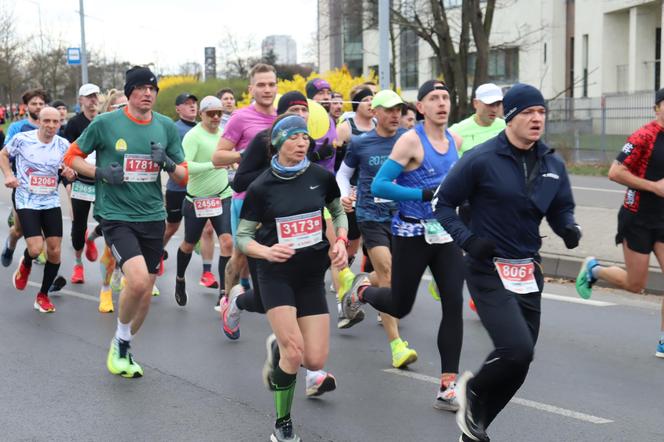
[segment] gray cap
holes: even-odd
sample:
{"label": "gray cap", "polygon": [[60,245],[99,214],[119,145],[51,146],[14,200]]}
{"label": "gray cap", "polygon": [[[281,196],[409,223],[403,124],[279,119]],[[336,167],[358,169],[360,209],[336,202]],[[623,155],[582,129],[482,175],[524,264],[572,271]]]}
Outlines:
{"label": "gray cap", "polygon": [[204,112],[210,110],[223,110],[223,105],[220,99],[214,96],[206,96],[200,101],[199,108],[199,112]]}

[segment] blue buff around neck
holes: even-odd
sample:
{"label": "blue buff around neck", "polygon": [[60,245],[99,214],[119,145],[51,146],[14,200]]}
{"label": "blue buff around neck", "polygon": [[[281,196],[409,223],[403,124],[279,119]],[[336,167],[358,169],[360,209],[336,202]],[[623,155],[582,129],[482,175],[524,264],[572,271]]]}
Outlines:
{"label": "blue buff around neck", "polygon": [[404,170],[404,166],[393,160],[388,158],[379,170],[372,184],[371,189],[372,194],[376,197],[388,199],[395,201],[422,201],[422,189],[405,187],[393,182]]}

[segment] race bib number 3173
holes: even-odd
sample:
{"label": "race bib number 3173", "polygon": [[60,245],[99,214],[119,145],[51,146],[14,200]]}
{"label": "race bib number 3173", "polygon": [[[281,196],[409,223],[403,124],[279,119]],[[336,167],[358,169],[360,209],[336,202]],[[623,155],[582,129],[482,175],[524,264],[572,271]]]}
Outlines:
{"label": "race bib number 3173", "polygon": [[287,217],[275,218],[279,243],[290,245],[292,248],[297,249],[308,247],[318,243],[322,241],[322,218],[320,210],[313,212]]}

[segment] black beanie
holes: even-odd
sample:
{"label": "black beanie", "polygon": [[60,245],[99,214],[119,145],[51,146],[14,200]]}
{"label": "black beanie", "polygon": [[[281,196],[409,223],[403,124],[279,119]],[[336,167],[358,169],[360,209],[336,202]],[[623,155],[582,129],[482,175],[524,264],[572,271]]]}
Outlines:
{"label": "black beanie", "polygon": [[159,90],[158,85],[157,78],[148,67],[134,66],[126,72],[126,78],[124,88],[124,93],[128,99],[134,88],[138,86],[149,85],[153,86],[157,91]]}
{"label": "black beanie", "polygon": [[367,87],[368,88],[363,88],[356,92],[351,98],[352,104],[351,102],[352,109],[355,113],[356,112],[360,102],[365,98],[369,96],[374,96],[373,92]]}
{"label": "black beanie", "polygon": [[547,107],[542,93],[538,89],[530,85],[521,83],[517,83],[508,90],[505,94],[503,100],[504,118],[506,123],[510,121],[513,117],[527,108],[535,106],[540,106]]}
{"label": "black beanie", "polygon": [[277,110],[278,115],[284,114],[291,106],[298,105],[302,105],[308,108],[308,103],[306,98],[301,92],[297,91],[290,91],[281,96],[278,103]]}

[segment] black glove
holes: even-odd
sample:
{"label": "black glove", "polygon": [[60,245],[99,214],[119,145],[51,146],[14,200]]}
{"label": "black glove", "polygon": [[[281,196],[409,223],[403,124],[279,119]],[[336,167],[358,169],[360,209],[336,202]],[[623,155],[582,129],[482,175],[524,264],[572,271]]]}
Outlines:
{"label": "black glove", "polygon": [[165,172],[171,173],[175,171],[177,165],[167,156],[165,150],[160,143],[151,142],[151,159],[159,165]]}
{"label": "black glove", "polygon": [[330,145],[328,139],[326,138],[321,146],[317,151],[313,151],[309,152],[308,157],[310,161],[317,162],[329,159],[333,157],[335,151],[334,146]]}
{"label": "black glove", "polygon": [[437,188],[431,188],[429,189],[423,189],[422,192],[422,201],[431,201],[434,197]]}
{"label": "black glove", "polygon": [[96,167],[95,172],[95,180],[98,181],[113,185],[118,185],[124,183],[124,174],[123,167],[117,162],[113,162],[108,165],[104,167]]}
{"label": "black glove", "polygon": [[495,249],[496,247],[493,241],[477,236],[473,236],[467,243],[464,248],[473,258],[480,260],[485,260],[491,258],[495,255]]}
{"label": "black glove", "polygon": [[577,224],[573,224],[565,227],[564,234],[563,232],[562,238],[564,241],[565,245],[568,249],[572,249],[577,247],[582,236],[581,228]]}

